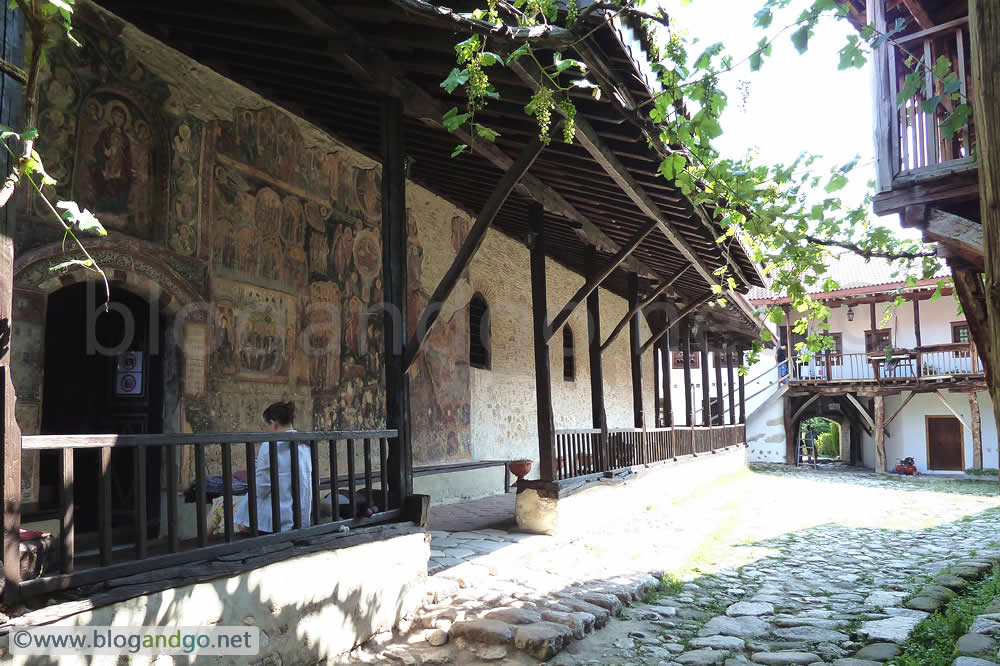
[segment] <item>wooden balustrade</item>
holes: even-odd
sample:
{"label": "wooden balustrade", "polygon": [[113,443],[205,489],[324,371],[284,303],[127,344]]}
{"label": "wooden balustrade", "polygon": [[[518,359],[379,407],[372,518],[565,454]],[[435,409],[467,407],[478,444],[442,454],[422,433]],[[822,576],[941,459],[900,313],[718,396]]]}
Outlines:
{"label": "wooden balustrade", "polygon": [[[887,159],[891,160],[891,175],[901,176],[953,171],[963,168],[974,168],[973,150],[976,142],[974,120],[949,139],[943,137],[938,125],[953,111],[955,103],[949,95],[942,95],[944,82],[931,74],[930,70],[942,55],[950,60],[959,85],[959,100],[964,103],[969,101],[967,76],[971,74],[968,18],[964,17],[909,35],[897,38],[879,48],[885,49],[886,57],[882,60],[888,69],[890,104],[883,108],[894,109],[884,126],[890,135],[879,139],[888,147]],[[897,105],[896,97],[903,89],[906,76],[918,69],[917,62],[922,63],[923,84],[916,94]],[[924,111],[923,104],[928,100],[940,96],[940,101],[932,111]]]}
{"label": "wooden balustrade", "polygon": [[[400,507],[388,507],[390,474],[386,463],[389,441],[399,436],[396,430],[355,431],[126,435],[61,435],[23,436],[22,451],[59,451],[61,456],[59,556],[43,577],[24,582],[8,568],[6,585],[22,597],[203,560],[244,549],[246,539],[258,538],[269,543],[337,531],[345,524],[385,522],[399,517]],[[309,479],[291,473],[292,509],[292,530],[261,535],[257,503],[259,494],[254,445],[269,447],[269,487],[278,488],[281,471],[278,442],[295,442],[289,449],[290,468],[298,471],[300,455],[308,455],[313,467]],[[98,451],[97,489],[98,533],[88,535],[96,546],[88,552],[74,526],[74,484],[79,487],[80,475],[73,484],[74,456]],[[165,453],[166,528],[149,529],[150,524],[159,525],[159,515],[151,516],[147,504],[146,454],[156,446]],[[131,450],[134,463],[133,506],[112,507],[112,451]],[[193,494],[197,525],[184,530],[178,522],[178,461],[193,461]],[[210,471],[222,477],[222,489],[211,494],[223,497],[223,526],[221,535],[210,535],[207,524],[209,494],[206,484]],[[241,445],[247,477],[245,490],[234,491],[233,445]],[[245,533],[237,531],[234,522],[236,498],[245,493],[250,524]],[[313,507],[308,517],[300,510],[302,484],[308,484]],[[111,510],[131,512],[128,529],[113,526]],[[279,493],[271,492],[271,513],[280,526]],[[338,475],[340,453],[346,453],[347,475]],[[363,472],[354,471],[360,440]],[[330,513],[324,511],[323,490],[330,490]],[[209,465],[207,453],[216,447],[220,455]],[[347,483],[349,495],[342,500],[341,484]],[[180,538],[183,531],[194,532],[194,538]],[[320,475],[325,462],[330,476]],[[21,524],[13,526],[14,539]],[[5,539],[13,536],[9,527]]]}
{"label": "wooden balustrade", "polygon": [[688,427],[680,426],[650,429],[632,428],[609,429],[605,437],[599,429],[569,429],[556,431],[556,480],[569,479],[661,462],[687,455],[708,453],[745,442],[745,425],[707,426]]}
{"label": "wooden balustrade", "polygon": [[911,349],[897,349],[884,353],[817,354],[808,360],[796,363],[793,368],[793,381],[811,382],[838,381],[854,382],[905,381],[917,381],[931,377],[977,375],[982,373],[982,368],[974,342],[961,342],[922,346]]}

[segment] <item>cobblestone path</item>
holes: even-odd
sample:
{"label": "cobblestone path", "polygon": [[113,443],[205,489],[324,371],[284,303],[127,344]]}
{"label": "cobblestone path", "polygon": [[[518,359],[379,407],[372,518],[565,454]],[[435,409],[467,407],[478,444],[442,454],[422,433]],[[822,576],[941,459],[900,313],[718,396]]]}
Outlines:
{"label": "cobblestone path", "polygon": [[[961,559],[1000,557],[996,483],[887,477],[837,467],[812,471],[772,466],[734,474],[661,505],[662,489],[641,479],[629,494],[629,505],[613,507],[616,520],[598,519],[589,533],[556,538],[508,534],[500,530],[433,534],[432,548],[462,562],[431,577],[430,604],[404,633],[354,655],[358,660],[412,663],[537,663],[545,658],[555,664],[836,664],[840,666],[868,666],[888,658],[925,614],[902,606],[906,595]],[[667,588],[649,594],[650,577],[665,573],[672,582]],[[646,597],[624,608],[616,620],[620,600],[634,600]]]}

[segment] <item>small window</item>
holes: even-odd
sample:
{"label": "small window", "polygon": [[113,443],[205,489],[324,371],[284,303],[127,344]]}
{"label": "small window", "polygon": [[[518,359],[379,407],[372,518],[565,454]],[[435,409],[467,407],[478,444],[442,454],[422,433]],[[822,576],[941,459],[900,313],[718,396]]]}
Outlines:
{"label": "small window", "polygon": [[490,370],[490,334],[489,307],[485,299],[481,294],[476,293],[470,302],[469,311],[469,333],[470,337],[469,360],[470,366],[481,369]]}
{"label": "small window", "polygon": [[572,330],[568,325],[563,327],[562,338],[563,336],[563,374],[564,380],[570,382],[575,381],[575,369],[574,340]]}
{"label": "small window", "polygon": [[[971,335],[969,327],[966,321],[951,323],[952,335],[952,342],[957,343],[968,344],[971,340]],[[954,351],[954,357],[969,358],[969,351],[965,350]]]}
{"label": "small window", "polygon": [[866,353],[870,353],[883,352],[891,348],[891,330],[887,328],[875,330],[869,330],[865,332],[865,339]]}
{"label": "small window", "polygon": [[828,349],[826,353],[830,354],[830,361],[831,365],[839,366],[842,365],[843,346],[842,333],[827,333],[832,339],[833,337],[834,344],[832,348]]}
{"label": "small window", "polygon": [[[684,369],[684,352],[671,352],[671,366],[675,369]],[[695,369],[699,368],[699,362],[700,352],[692,352],[690,360],[690,368]]]}

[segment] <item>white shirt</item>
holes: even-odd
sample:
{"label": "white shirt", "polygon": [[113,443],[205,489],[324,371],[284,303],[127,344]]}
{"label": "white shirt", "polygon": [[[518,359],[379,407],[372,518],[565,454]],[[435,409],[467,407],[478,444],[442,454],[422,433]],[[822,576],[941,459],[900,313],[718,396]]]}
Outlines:
{"label": "white shirt", "polygon": [[[265,442],[261,444],[256,459],[255,477],[256,481],[258,529],[263,531],[274,532],[272,525],[269,445]],[[293,514],[291,464],[291,444],[286,441],[277,441],[278,475],[280,510],[279,531],[290,531],[293,526]],[[311,451],[308,443],[298,443],[298,470],[300,485],[299,493],[301,526],[308,527],[311,522],[311,506],[312,494],[311,490],[312,470]],[[234,516],[234,523],[250,528],[248,501],[244,501],[238,507]]]}

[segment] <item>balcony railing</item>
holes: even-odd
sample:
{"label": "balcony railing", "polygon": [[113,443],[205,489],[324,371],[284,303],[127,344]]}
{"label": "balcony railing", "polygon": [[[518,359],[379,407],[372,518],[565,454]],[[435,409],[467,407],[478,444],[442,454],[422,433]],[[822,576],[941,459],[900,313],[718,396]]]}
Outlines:
{"label": "balcony railing", "polygon": [[973,376],[982,374],[982,368],[974,342],[922,346],[912,349],[898,349],[880,353],[817,354],[806,360],[793,364],[791,380],[803,382],[904,382],[924,380],[931,378]]}
{"label": "balcony railing", "polygon": [[[18,566],[5,567],[6,588],[18,596],[29,596],[209,559],[255,546],[316,536],[340,530],[344,526],[385,522],[399,518],[400,507],[392,505],[387,458],[390,444],[399,434],[394,430],[317,432],[30,436],[22,437],[21,452],[46,451],[59,453],[58,508],[59,523],[58,546],[41,577],[22,582]],[[260,535],[257,505],[258,491],[255,445],[269,446],[268,486],[278,488],[281,474],[278,441],[297,443],[289,448],[290,469],[299,470],[300,445],[305,445],[311,460],[311,479],[291,473],[292,530]],[[78,535],[73,510],[78,501],[73,492],[83,479],[74,477],[74,457],[92,456],[96,453],[96,480],[97,534]],[[155,449],[163,461],[165,525],[159,527],[160,513],[147,506],[147,457]],[[179,519],[178,463],[186,454],[193,463],[194,526],[185,524]],[[113,485],[122,482],[113,473],[112,452],[128,451],[133,469],[130,499],[123,507],[113,502]],[[221,477],[221,488],[212,493],[222,497],[221,535],[208,533],[208,473]],[[12,552],[8,545],[18,542],[22,516],[17,502],[6,502],[3,537],[6,554]],[[234,524],[235,505],[241,494],[247,504],[250,528],[239,532]],[[313,508],[309,516],[300,510],[302,484],[307,484]],[[270,493],[270,513],[277,521],[281,515],[279,492]],[[236,490],[235,467],[245,465],[246,483]],[[208,449],[217,447],[219,456],[211,462],[206,461]],[[94,543],[94,547],[78,549],[82,535]],[[331,490],[329,512],[322,495]],[[122,528],[121,514],[125,514],[127,526]],[[234,466],[234,456],[244,459]],[[120,516],[115,527],[112,514]]]}
{"label": "balcony railing", "polygon": [[600,429],[565,429],[556,431],[556,451],[555,480],[563,480],[625,469],[632,467],[661,462],[687,455],[708,453],[745,443],[745,425],[735,425],[704,427],[689,427],[681,426],[647,429],[635,428],[609,429],[605,436]]}
{"label": "balcony railing", "polygon": [[[946,139],[939,126],[953,111],[956,103],[951,94],[943,94],[946,83],[931,72],[941,57],[949,59],[958,84],[958,103],[969,103],[972,96],[968,83],[971,68],[968,18],[964,17],[909,35],[896,38],[880,47],[885,52],[878,62],[887,69],[890,101],[879,106],[888,117],[878,124],[880,133],[887,132],[887,136],[879,136],[877,141],[888,148],[889,171],[894,183],[966,170],[974,167],[973,149],[976,142],[975,126],[972,120],[951,137]],[[906,75],[921,71],[922,85],[915,95],[897,104],[897,95],[904,90]],[[940,98],[932,110],[925,110],[924,103],[935,98]],[[891,183],[880,183],[884,189],[890,189]]]}

